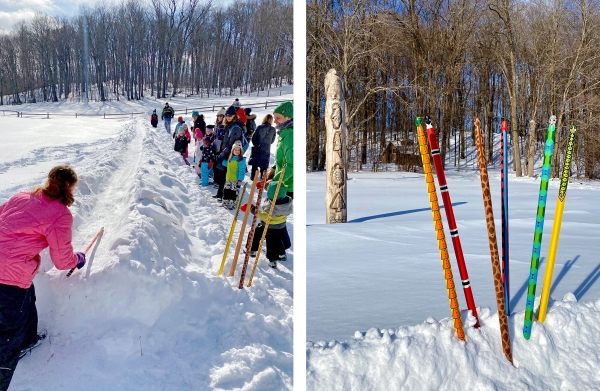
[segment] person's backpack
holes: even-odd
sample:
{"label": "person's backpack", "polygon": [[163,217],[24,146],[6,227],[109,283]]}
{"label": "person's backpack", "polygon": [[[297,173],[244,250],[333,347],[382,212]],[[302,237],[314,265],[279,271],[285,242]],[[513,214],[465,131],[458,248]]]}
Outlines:
{"label": "person's backpack", "polygon": [[242,130],[241,135],[242,133],[242,138],[241,140],[244,154],[246,152],[249,146],[249,141],[246,134]]}

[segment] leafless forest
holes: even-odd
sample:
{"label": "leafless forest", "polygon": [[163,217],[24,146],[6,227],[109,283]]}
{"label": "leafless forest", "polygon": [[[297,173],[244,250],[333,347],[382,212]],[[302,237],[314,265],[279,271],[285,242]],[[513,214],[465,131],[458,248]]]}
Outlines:
{"label": "leafless forest", "polygon": [[415,116],[430,115],[437,130],[442,156],[449,154],[450,139],[459,141],[458,154],[464,156],[466,147],[472,142],[473,117],[480,116],[490,159],[491,155],[492,132],[499,132],[501,119],[508,119],[514,162],[512,168],[518,176],[533,175],[533,158],[543,150],[550,114],[558,116],[551,176],[556,177],[561,170],[569,124],[576,124],[578,131],[573,168],[577,176],[597,179],[600,175],[600,8],[598,0],[517,1],[513,0],[388,0],[364,2],[357,0],[318,1],[308,0],[307,5],[307,170],[323,170],[325,162],[324,99],[323,79],[329,68],[335,68],[345,84],[348,113],[348,142],[352,169],[377,169],[382,162],[383,153],[393,140],[402,140],[406,146],[415,141]]}
{"label": "leafless forest", "polygon": [[[69,18],[54,18],[39,13],[33,20],[18,25],[12,32],[0,36],[0,104],[38,100],[55,101],[80,97],[85,93],[85,69],[89,70],[90,98],[103,101],[111,97],[126,99],[141,99],[149,91],[151,96],[162,98],[179,94],[217,94],[240,87],[246,92],[277,86],[284,82],[290,82],[293,76],[292,51],[292,0],[259,0],[237,1],[224,6],[217,6],[208,1],[202,4],[197,0],[152,0],[151,3],[129,0],[116,6],[99,1],[94,7],[82,8],[77,16]],[[84,56],[86,44],[89,49],[89,56]]]}

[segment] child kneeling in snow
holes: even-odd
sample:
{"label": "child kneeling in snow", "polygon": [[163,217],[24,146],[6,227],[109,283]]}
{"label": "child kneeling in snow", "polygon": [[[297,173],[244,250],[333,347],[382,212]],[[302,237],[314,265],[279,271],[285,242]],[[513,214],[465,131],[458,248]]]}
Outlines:
{"label": "child kneeling in snow", "polygon": [[[270,267],[277,268],[277,261],[287,261],[286,250],[292,246],[289,237],[284,229],[286,228],[287,216],[293,212],[292,198],[288,196],[286,188],[282,185],[275,201],[271,200],[274,198],[277,182],[270,182],[268,189],[268,197],[258,212],[258,217],[261,221],[257,226],[255,230],[251,248],[251,256],[255,257],[262,237],[271,206],[275,202],[275,204],[266,234],[266,256],[270,263]],[[254,204],[251,209],[252,213],[256,213]]]}
{"label": "child kneeling in snow", "polygon": [[246,159],[243,155],[242,145],[241,141],[237,140],[233,144],[230,156],[228,160],[224,160],[222,164],[226,167],[226,171],[225,182],[223,190],[223,206],[229,209],[235,209],[237,198],[239,194],[239,189],[246,173]]}

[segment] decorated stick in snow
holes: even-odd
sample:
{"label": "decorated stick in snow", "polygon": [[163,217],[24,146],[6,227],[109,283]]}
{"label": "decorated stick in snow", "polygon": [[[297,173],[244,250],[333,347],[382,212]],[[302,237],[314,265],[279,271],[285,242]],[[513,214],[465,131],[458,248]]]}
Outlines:
{"label": "decorated stick in snow", "polygon": [[430,203],[441,259],[445,277],[448,297],[455,330],[459,339],[465,340],[465,335],[462,322],[451,266],[439,205],[437,197],[436,188],[433,176],[430,158],[421,118],[417,116],[416,121],[418,135],[419,147],[427,186],[428,190]]}
{"label": "decorated stick in snow", "polygon": [[[267,218],[261,239],[258,247],[257,252],[247,287],[251,287],[251,286],[260,255],[263,243],[266,237],[267,231],[272,215],[279,192],[285,172],[286,166],[284,165],[281,172],[280,177],[278,181],[271,205]],[[242,284],[245,276],[242,276]],[[256,212],[258,216],[258,209]]]}
{"label": "decorated stick in snow", "polygon": [[552,232],[549,247],[546,269],[539,308],[538,317],[538,322],[544,322],[549,298],[553,272],[558,244],[564,208],[569,177],[570,176],[572,156],[575,142],[576,126],[572,125],[570,128],[570,132],[567,145],[564,163],[559,190]]}
{"label": "decorated stick in snow", "polygon": [[[92,247],[100,235],[103,233],[104,227],[102,227],[95,236],[90,243],[83,253],[84,253],[86,256],[88,252]],[[71,276],[75,270],[77,268],[75,267],[68,272],[66,276],[67,278]]]}
{"label": "decorated stick in snow", "polygon": [[502,278],[504,289],[504,294],[505,306],[507,315],[510,315],[510,300],[509,277],[509,237],[508,214],[508,141],[507,135],[508,121],[502,121],[501,126],[501,147],[500,160],[501,182],[501,200],[502,222]]}
{"label": "decorated stick in snow", "polygon": [[[257,203],[255,209],[255,213],[253,214],[253,218],[248,235],[245,250],[246,250],[245,255],[240,282],[238,288],[242,290],[250,255],[252,242],[254,238],[254,235],[258,218],[258,211],[260,207],[264,185],[259,187],[259,191],[257,197]],[[250,209],[253,205],[250,199],[247,205],[247,209]],[[263,183],[267,181],[264,179]],[[256,174],[258,176],[258,170]]]}
{"label": "decorated stick in snow", "polygon": [[508,325],[508,319],[505,308],[504,294],[496,233],[494,220],[492,203],[487,166],[480,125],[480,121],[477,116],[474,120],[476,145],[477,149],[483,200],[487,228],[495,290],[503,351],[508,361],[512,363],[512,356],[510,342],[510,335]]}
{"label": "decorated stick in snow", "polygon": [[[239,237],[237,243],[232,265],[229,276],[231,277],[234,276],[235,271],[241,247],[248,218],[250,210],[247,208],[244,214],[244,216],[240,230]],[[258,171],[257,169],[250,191],[248,201],[250,203],[252,203],[255,189],[256,187],[258,176]]]}
{"label": "decorated stick in snow", "polygon": [[237,221],[237,219],[241,205],[242,201],[248,183],[244,183],[235,213],[233,219],[232,224],[226,245],[223,256],[218,275],[222,275],[226,261],[227,256],[230,246],[234,232]]}
{"label": "decorated stick in snow", "polygon": [[548,184],[550,173],[551,162],[554,144],[556,117],[552,115],[550,118],[548,132],[544,152],[544,156],[541,181],[538,202],[531,263],[527,295],[523,335],[527,340],[531,336],[537,279],[543,230],[544,223]]}
{"label": "decorated stick in snow", "polygon": [[457,260],[459,271],[468,308],[472,313],[476,321],[474,327],[478,329],[480,325],[467,270],[460,239],[456,223],[449,191],[441,158],[438,142],[430,118],[426,115],[425,120],[427,131],[427,135],[436,172],[439,186],[447,219],[449,226],[454,250]]}

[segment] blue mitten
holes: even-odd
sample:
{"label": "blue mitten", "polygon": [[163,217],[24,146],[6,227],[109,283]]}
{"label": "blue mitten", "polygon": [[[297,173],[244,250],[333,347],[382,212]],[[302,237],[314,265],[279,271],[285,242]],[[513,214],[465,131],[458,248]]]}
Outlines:
{"label": "blue mitten", "polygon": [[76,266],[79,270],[80,269],[85,265],[86,261],[86,256],[85,254],[81,252],[77,252],[76,254],[78,258],[78,261]]}

